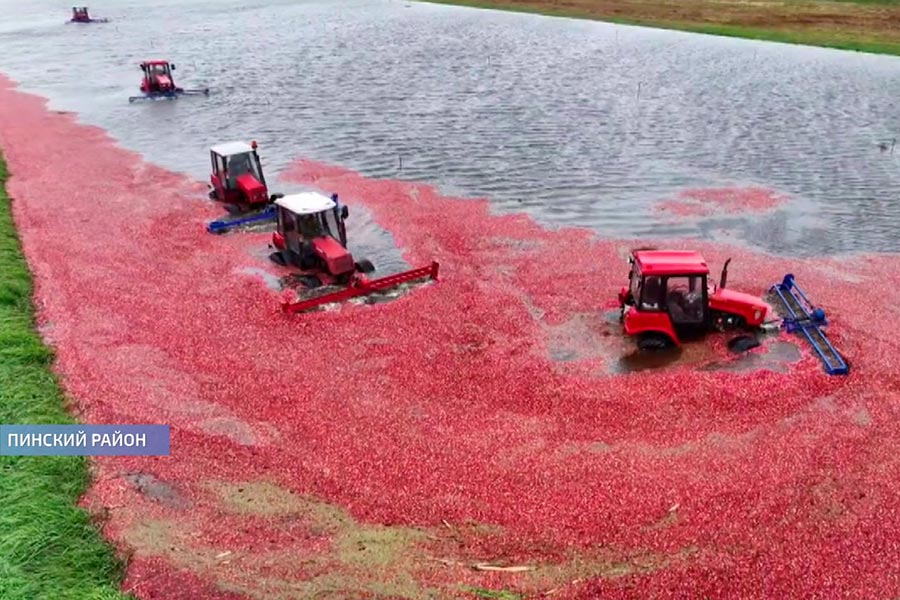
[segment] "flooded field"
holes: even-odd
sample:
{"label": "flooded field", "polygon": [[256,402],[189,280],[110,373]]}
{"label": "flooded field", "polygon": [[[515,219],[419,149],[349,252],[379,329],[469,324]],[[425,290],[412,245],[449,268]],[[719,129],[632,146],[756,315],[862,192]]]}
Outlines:
{"label": "flooded field", "polygon": [[[20,91],[0,75],[0,145],[13,176],[7,186],[24,254],[33,274],[38,323],[54,351],[53,367],[78,418],[88,423],[168,423],[173,433],[169,458],[99,457],[91,461],[93,482],[82,502],[129,559],[123,588],[143,598],[184,597],[200,600],[327,597],[456,598],[512,590],[523,597],[606,598],[669,597],[688,588],[696,597],[897,597],[900,479],[896,335],[872,325],[871,315],[894,315],[900,255],[822,257],[860,251],[895,251],[900,150],[893,151],[900,61],[894,59],[393,1],[325,3],[145,2],[90,7],[109,25],[66,26],[67,10],[43,0],[23,6],[0,0],[0,9],[18,17],[0,24],[0,71],[20,82]],[[439,280],[377,305],[346,304],[312,314],[285,316],[278,302],[289,273],[268,261],[267,232],[212,236],[201,227],[222,210],[208,203],[204,189],[210,144],[256,138],[278,192],[313,187],[338,194],[351,211],[351,249],[389,273],[403,262],[442,265]],[[791,271],[829,315],[828,335],[853,367],[847,377],[828,377],[809,347],[787,333],[762,336],[749,354],[737,354],[723,334],[650,359],[637,357],[617,321],[616,298],[633,238],[664,237],[702,252],[715,273],[733,257],[729,288],[759,295]],[[211,97],[128,104],[146,58],[170,58],[181,86],[213,88]]]}
{"label": "flooded field", "polygon": [[[297,156],[342,165],[367,175],[430,182],[449,194],[487,197],[499,212],[527,211],[547,226],[581,226],[622,237],[687,236],[744,243],[770,252],[809,256],[860,251],[895,251],[900,210],[900,150],[890,151],[900,128],[900,59],[542,17],[397,1],[335,2],[269,1],[257,3],[165,0],[92,6],[94,16],[111,18],[107,25],[66,25],[67,8],[45,0],[25,4],[0,0],[0,10],[17,16],[0,24],[1,71],[20,82],[22,89],[51,97],[51,109],[77,112],[80,121],[105,127],[122,145],[167,168],[206,180],[209,145],[228,139],[257,138],[269,170],[278,171]],[[658,209],[688,191],[702,189],[765,189],[785,200],[757,214],[678,214]],[[137,92],[140,60],[161,57],[175,62],[180,86],[213,88],[212,96],[130,105],[126,98]],[[387,241],[375,259],[391,255]]]}

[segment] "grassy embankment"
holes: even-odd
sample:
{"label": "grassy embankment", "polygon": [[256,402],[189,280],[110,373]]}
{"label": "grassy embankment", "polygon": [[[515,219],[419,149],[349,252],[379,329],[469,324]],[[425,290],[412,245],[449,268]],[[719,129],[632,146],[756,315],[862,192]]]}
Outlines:
{"label": "grassy embankment", "polygon": [[[0,457],[0,597],[4,600],[123,600],[128,597],[119,592],[122,568],[113,551],[102,539],[87,513],[75,506],[89,482],[87,462],[83,457],[49,457]],[[0,155],[0,424],[24,424],[75,423],[66,410],[64,398],[50,369],[52,355],[35,330],[31,297],[31,280],[12,221],[10,201],[3,188],[8,172]]]}
{"label": "grassy embankment", "polygon": [[762,0],[758,1],[716,0],[680,0],[666,2],[662,0],[548,0],[423,0],[429,2],[516,11],[687,31],[707,34],[827,47],[883,54],[900,55],[900,0]]}

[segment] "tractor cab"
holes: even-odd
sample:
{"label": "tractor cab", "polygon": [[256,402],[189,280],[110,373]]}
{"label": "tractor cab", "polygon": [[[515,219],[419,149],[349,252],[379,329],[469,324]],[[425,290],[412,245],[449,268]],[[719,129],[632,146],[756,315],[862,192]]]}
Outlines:
{"label": "tractor cab", "polygon": [[173,92],[177,91],[172,74],[175,69],[175,65],[166,61],[158,60],[142,62],[140,67],[144,75],[140,87],[141,91],[145,93],[160,93]]}
{"label": "tractor cab", "polygon": [[340,206],[336,194],[330,198],[318,193],[308,192],[284,196],[275,200],[277,215],[277,229],[273,236],[273,244],[281,251],[272,259],[282,264],[291,264],[304,271],[313,271],[322,278],[334,278],[337,282],[344,283],[357,271],[365,273],[375,270],[367,260],[357,264],[348,250],[345,220],[349,214],[347,206]]}
{"label": "tractor cab", "polygon": [[699,337],[712,330],[739,327],[755,327],[761,324],[769,308],[763,301],[750,295],[725,289],[729,261],[725,262],[719,287],[708,280],[710,268],[699,253],[691,251],[671,251],[641,250],[633,252],[630,258],[629,284],[618,293],[625,333],[637,337],[639,347],[648,349],[680,345],[682,340]]}
{"label": "tractor cab", "polygon": [[88,7],[72,7],[73,14],[71,20],[72,22],[87,23],[92,21],[88,13]]}
{"label": "tractor cab", "polygon": [[257,145],[255,141],[250,144],[242,142],[230,142],[216,145],[210,149],[212,170],[210,178],[210,198],[226,203],[241,206],[265,205],[270,201],[262,168],[257,151]]}

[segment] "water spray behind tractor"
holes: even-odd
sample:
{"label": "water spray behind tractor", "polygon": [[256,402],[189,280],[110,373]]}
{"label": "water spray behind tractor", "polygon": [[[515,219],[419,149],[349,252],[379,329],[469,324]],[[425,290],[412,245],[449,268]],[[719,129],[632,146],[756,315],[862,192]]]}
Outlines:
{"label": "water spray behind tractor", "polygon": [[[288,195],[274,200],[278,228],[273,235],[273,244],[277,251],[270,255],[271,260],[282,266],[291,266],[298,270],[297,279],[304,289],[301,298],[283,305],[283,311],[291,313],[305,312],[321,306],[389,290],[403,284],[425,279],[437,280],[439,266],[437,262],[425,267],[410,270],[376,279],[369,279],[367,275],[376,269],[371,262],[364,259],[356,261],[347,248],[347,237],[345,221],[349,215],[349,207],[340,205],[337,195],[329,197],[314,192]],[[318,294],[319,289],[329,290],[335,286],[341,289]]]}

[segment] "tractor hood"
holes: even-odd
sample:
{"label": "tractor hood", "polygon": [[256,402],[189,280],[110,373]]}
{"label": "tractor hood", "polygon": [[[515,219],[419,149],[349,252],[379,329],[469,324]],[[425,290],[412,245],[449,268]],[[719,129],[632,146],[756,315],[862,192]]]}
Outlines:
{"label": "tractor hood", "polygon": [[752,295],[727,289],[719,288],[709,296],[710,307],[715,311],[742,316],[748,325],[754,327],[760,325],[766,317],[769,311],[769,305],[759,298]]}
{"label": "tractor hood", "polygon": [[161,90],[171,89],[174,86],[170,77],[166,75],[157,75],[156,80],[157,84]]}
{"label": "tractor hood", "polygon": [[268,200],[266,187],[260,182],[250,173],[245,173],[236,178],[236,183],[237,187],[243,195],[247,203],[252,204],[257,204],[264,203]]}
{"label": "tractor hood", "polygon": [[329,273],[334,276],[338,276],[354,272],[355,266],[352,254],[336,240],[329,236],[324,236],[316,238],[312,242],[312,246],[316,254],[323,262],[326,266]]}

